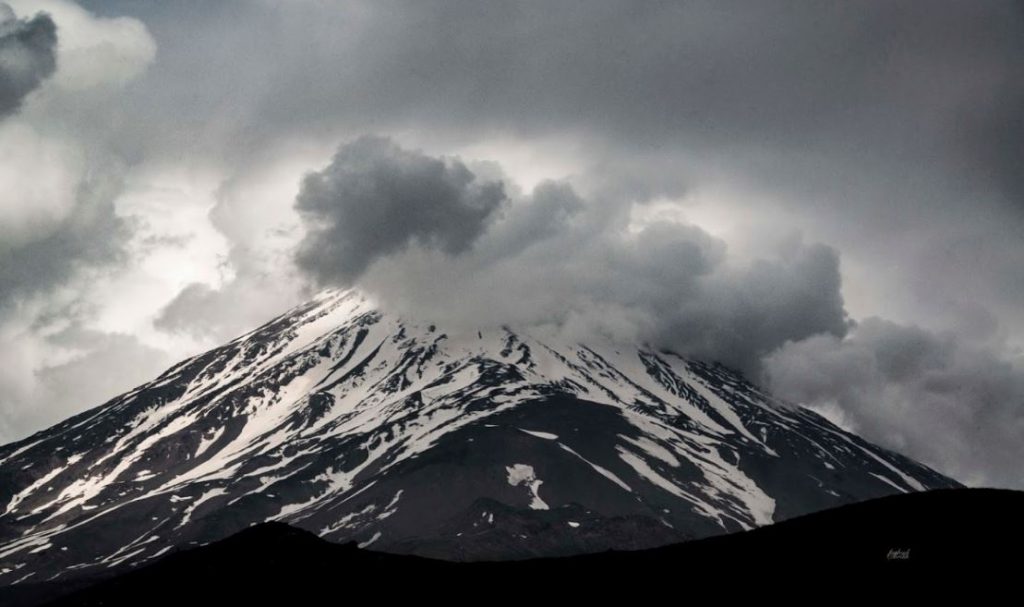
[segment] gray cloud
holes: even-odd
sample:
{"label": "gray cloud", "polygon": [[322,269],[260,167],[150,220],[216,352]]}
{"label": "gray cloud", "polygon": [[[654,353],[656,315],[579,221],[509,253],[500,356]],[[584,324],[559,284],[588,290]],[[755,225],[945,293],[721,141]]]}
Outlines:
{"label": "gray cloud", "polygon": [[231,317],[227,306],[221,305],[216,296],[218,291],[208,285],[200,283],[191,283],[179,292],[171,302],[166,305],[154,322],[156,327],[170,332],[187,332],[199,335],[212,334],[219,334],[222,327],[230,322]]}
{"label": "gray cloud", "polygon": [[216,288],[202,283],[191,283],[182,290],[165,306],[161,309],[153,322],[155,327],[169,333],[186,334],[204,343],[218,345],[236,337],[290,308],[301,300],[299,285],[290,283],[286,277],[264,273],[245,267],[233,280]]}
{"label": "gray cloud", "polygon": [[[328,168],[306,178],[296,204],[311,226],[297,253],[298,267],[317,283],[350,286],[354,280],[380,297],[383,304],[415,318],[444,320],[445,326],[558,325],[561,329],[611,332],[757,373],[760,357],[789,341],[825,332],[841,336],[846,330],[837,253],[828,247],[799,245],[778,258],[732,264],[725,244],[696,226],[658,219],[644,226],[632,225],[628,204],[612,198],[583,199],[568,183],[542,182],[531,193],[506,200],[502,189],[494,183],[478,184],[461,160],[433,158],[401,149],[387,139],[365,138],[342,147]],[[190,309],[209,293],[192,286],[177,302]]]}
{"label": "gray cloud", "polygon": [[[72,3],[11,0],[14,10],[0,1],[0,186],[0,335],[5,347],[0,354],[0,440],[13,439],[95,404],[150,376],[168,361],[165,352],[142,343],[142,338],[95,327],[112,300],[133,301],[133,296],[118,288],[103,290],[104,283],[117,285],[115,274],[136,270],[134,255],[146,247],[130,247],[137,220],[118,211],[129,165],[109,145],[117,113],[115,102],[99,103],[99,87],[113,93],[117,84],[125,84],[138,64],[125,50],[125,41],[149,40],[141,23],[130,19],[98,20]],[[24,18],[41,8],[47,11],[28,18],[16,19],[14,9]],[[45,83],[45,88],[27,104],[24,100]]]}
{"label": "gray cloud", "polygon": [[42,231],[25,235],[23,242],[13,247],[0,247],[0,311],[23,298],[42,294],[53,288],[67,285],[80,271],[126,261],[124,247],[130,235],[131,225],[116,214],[113,200],[121,188],[121,180],[116,168],[96,166],[96,170],[77,183],[72,204],[66,215]]}
{"label": "gray cloud", "polygon": [[35,89],[47,78],[53,74],[56,68],[57,27],[49,15],[43,14],[36,15],[30,19],[18,19],[6,4],[0,3],[0,118],[15,112],[21,105],[24,98]]}
{"label": "gray cloud", "polygon": [[340,148],[327,169],[306,175],[295,206],[306,224],[307,233],[295,258],[298,266],[322,283],[347,283],[362,274],[375,259],[400,251],[412,243],[453,254],[461,253],[471,246],[506,197],[500,182],[480,182],[468,168],[457,160],[444,160],[405,150],[384,138],[364,137]]}
{"label": "gray cloud", "polygon": [[696,305],[684,301],[680,310],[667,310],[658,316],[667,323],[654,337],[671,347],[682,342],[687,352],[723,362],[746,372],[759,380],[761,358],[788,341],[796,341],[819,334],[843,336],[848,326],[842,295],[838,253],[830,247],[815,245],[805,247],[779,260],[759,260],[737,273],[729,273],[713,281]]}
{"label": "gray cloud", "polygon": [[[747,200],[722,210],[763,223],[766,234],[788,227],[841,249],[845,259],[875,268],[869,284],[854,285],[901,317],[947,324],[977,299],[1017,331],[1024,330],[1020,305],[1024,247],[1014,243],[1024,225],[1018,167],[1022,137],[1018,104],[1024,96],[1024,13],[1015,2],[822,2],[798,7],[784,0],[750,3],[707,1],[633,3],[626,1],[535,3],[427,2],[391,10],[362,2],[304,3],[283,11],[264,3],[235,3],[204,11],[113,3],[121,11],[142,11],[163,48],[162,61],[126,104],[122,132],[131,148],[166,154],[201,153],[244,165],[268,143],[295,136],[334,141],[367,132],[410,134],[443,149],[498,135],[530,141],[559,137],[577,143],[583,178],[639,199],[670,195],[717,182],[740,188]],[[950,252],[970,250],[951,264]]]}
{"label": "gray cloud", "polygon": [[[1024,184],[1021,180],[1024,20],[1018,2],[772,2],[527,2],[289,3],[223,2],[197,9],[176,4],[83,0],[98,13],[141,16],[160,44],[160,61],[140,80],[90,109],[89,122],[122,157],[176,166],[186,162],[245,181],[272,150],[326,147],[371,131],[436,152],[512,144],[537,150],[536,167],[563,153],[574,174],[522,194],[504,177],[506,200],[488,213],[470,214],[453,202],[427,205],[391,224],[372,214],[390,203],[350,206],[336,192],[327,169],[304,214],[311,233],[301,256],[311,277],[330,284],[358,281],[397,310],[465,323],[557,324],[566,331],[609,331],[725,361],[756,374],[766,352],[779,391],[817,403],[843,398],[846,415],[883,443],[973,478],[1009,479],[1008,449],[997,447],[989,460],[970,451],[1012,443],[1014,434],[987,421],[981,399],[965,393],[963,408],[919,404],[944,401],[927,379],[936,373],[980,393],[1013,394],[1013,352],[998,343],[1024,340]],[[228,264],[236,277],[217,287],[191,287],[163,312],[159,325],[170,332],[228,333],[275,311],[292,276],[278,260],[265,261],[267,224],[248,222],[267,206],[237,195],[232,203],[219,202],[212,219],[233,244]],[[675,198],[684,218],[695,203],[712,218],[747,221],[753,228],[726,243],[694,225],[660,220],[633,226],[632,212],[665,196]],[[870,339],[863,323],[849,333],[842,296],[852,313],[919,322],[926,337],[912,339],[904,325],[882,325]],[[916,426],[948,439],[948,458],[930,453]],[[405,152],[394,152],[380,163],[399,175]],[[883,354],[883,334],[899,339],[901,356]],[[828,245],[775,246],[796,234]],[[1000,414],[1011,428],[1018,400],[1008,397]],[[466,161],[477,182],[490,182],[491,174]],[[432,208],[447,208],[452,222],[421,214]],[[447,160],[439,184],[458,184]],[[921,370],[915,351],[945,371]],[[857,400],[857,380],[878,398]],[[350,160],[339,175],[363,170]]]}
{"label": "gray cloud", "polygon": [[[262,4],[237,4],[230,9],[201,12],[154,7],[150,21],[169,57],[161,72],[182,71],[199,80],[195,89],[177,92],[167,105],[177,121],[247,107],[223,126],[245,139],[298,131],[313,132],[341,124],[374,128],[425,128],[458,136],[504,128],[520,133],[585,132],[637,151],[651,149],[740,147],[802,149],[866,163],[912,153],[914,163],[951,161],[970,133],[980,134],[970,147],[1002,137],[990,127],[1016,120],[1007,108],[1020,73],[1022,15],[1015,3],[905,2],[820,3],[797,8],[787,2],[742,3],[706,1],[643,3],[600,0],[593,2],[525,3],[411,2],[391,11],[356,2],[294,6],[286,13]],[[174,38],[183,24],[196,34],[185,40]],[[226,63],[209,66],[210,57],[219,57]]]}
{"label": "gray cloud", "polygon": [[[118,215],[114,202],[123,191],[127,163],[107,146],[104,135],[93,130],[95,120],[78,115],[72,108],[90,95],[90,87],[75,80],[76,89],[69,96],[58,89],[31,112],[25,111],[5,121],[0,132],[8,170],[0,174],[0,219],[0,323],[5,309],[20,301],[68,286],[85,270],[107,268],[130,261],[125,248],[132,233],[132,221]],[[0,117],[14,113],[21,106],[22,100],[46,79],[68,77],[67,62],[79,70],[91,62],[96,75],[110,68],[98,60],[116,58],[114,69],[133,64],[129,57],[92,53],[96,47],[111,52],[121,49],[118,38],[145,35],[145,30],[136,21],[122,20],[111,27],[71,4],[55,3],[45,6],[52,12],[19,19],[8,5],[0,1]],[[60,35],[72,41],[68,48],[61,47],[61,60],[58,66],[58,30],[55,20],[72,25]]]}
{"label": "gray cloud", "polygon": [[[28,428],[41,428],[60,421],[70,412],[78,412],[101,403],[130,387],[151,379],[172,362],[165,352],[143,344],[133,336],[84,330],[76,323],[46,339],[51,344],[69,348],[74,353],[67,361],[34,369],[31,382],[4,381],[4,389],[0,397],[0,436],[11,439],[22,436]],[[4,349],[0,354],[0,361],[7,370],[25,365],[20,352]],[[0,372],[0,380],[9,380]]]}
{"label": "gray cloud", "polygon": [[[82,329],[88,315],[95,312],[96,304],[83,295],[85,280],[124,265],[127,255],[125,246],[130,234],[130,224],[116,215],[112,198],[120,183],[109,175],[94,175],[79,185],[73,209],[43,233],[31,234],[17,247],[0,249],[0,333],[6,341],[0,359],[0,441],[23,437],[30,431],[55,423],[64,417],[100,403],[154,374],[168,362],[166,354],[141,343],[133,336],[97,332]],[[51,357],[67,362],[53,363]]]}
{"label": "gray cloud", "polygon": [[766,358],[765,365],[771,388],[781,397],[823,408],[869,439],[899,450],[972,484],[1017,487],[1024,485],[1024,475],[1020,463],[1024,457],[1024,367],[1019,353],[1006,352],[998,343],[975,342],[953,334],[942,334],[872,318],[862,322],[844,338],[822,335],[786,345]]}

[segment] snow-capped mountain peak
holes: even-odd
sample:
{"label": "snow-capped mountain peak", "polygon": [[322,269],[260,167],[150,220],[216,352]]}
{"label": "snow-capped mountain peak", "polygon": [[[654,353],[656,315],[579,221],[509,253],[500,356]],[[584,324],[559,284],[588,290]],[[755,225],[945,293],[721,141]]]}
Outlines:
{"label": "snow-capped mountain peak", "polygon": [[338,541],[352,540],[377,549],[453,558],[508,558],[649,546],[763,525],[804,513],[877,496],[957,484],[926,467],[861,440],[807,409],[783,405],[726,369],[647,348],[606,342],[566,343],[556,336],[508,328],[454,332],[389,316],[359,292],[332,290],[223,346],[177,364],[155,380],[18,443],[0,447],[0,584],[79,574],[152,559],[178,547],[213,541],[256,522],[279,519]]}

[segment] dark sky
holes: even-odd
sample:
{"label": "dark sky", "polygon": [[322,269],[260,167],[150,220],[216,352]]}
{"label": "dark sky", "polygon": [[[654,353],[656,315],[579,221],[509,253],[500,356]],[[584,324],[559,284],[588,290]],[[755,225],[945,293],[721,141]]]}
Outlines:
{"label": "dark sky", "polygon": [[234,336],[324,286],[357,286],[393,310],[466,326],[554,324],[580,340],[595,333],[646,342],[736,366],[783,397],[808,404],[870,439],[924,461],[968,483],[1024,487],[1024,237],[1024,13],[1019,2],[369,2],[270,1],[176,2],[25,0],[0,13],[0,330],[0,439],[18,438],[146,379],[174,360]]}

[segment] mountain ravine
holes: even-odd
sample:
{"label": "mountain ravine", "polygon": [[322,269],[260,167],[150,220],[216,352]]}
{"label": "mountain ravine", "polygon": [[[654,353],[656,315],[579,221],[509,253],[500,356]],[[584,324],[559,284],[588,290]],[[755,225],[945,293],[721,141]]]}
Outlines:
{"label": "mountain ravine", "polygon": [[151,382],[19,442],[0,447],[0,585],[68,578],[150,561],[177,548],[213,542],[261,521],[280,520],[338,542],[353,541],[376,550],[461,560],[510,559],[648,547],[750,528],[868,498],[959,484],[920,464],[868,443],[809,410],[780,403],[729,370],[643,347],[605,343],[568,343],[511,328],[449,335],[443,327],[404,321],[382,313],[357,291],[330,291],[223,346],[177,364]]}

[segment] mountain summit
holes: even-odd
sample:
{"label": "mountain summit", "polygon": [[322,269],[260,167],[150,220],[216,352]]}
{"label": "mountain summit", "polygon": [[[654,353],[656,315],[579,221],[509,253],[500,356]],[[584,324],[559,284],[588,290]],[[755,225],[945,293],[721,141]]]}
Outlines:
{"label": "mountain summit", "polygon": [[331,541],[354,541],[377,550],[454,559],[508,559],[647,547],[756,527],[795,516],[884,495],[959,485],[929,468],[860,439],[809,410],[780,403],[729,370],[649,348],[606,343],[571,343],[508,329],[459,334],[389,316],[356,291],[331,291],[222,346],[176,365],[154,380],[20,442],[0,447],[0,584],[61,579],[149,561],[177,548],[212,542],[258,522],[277,520],[309,530]]}

